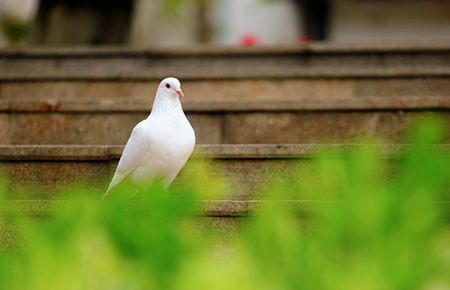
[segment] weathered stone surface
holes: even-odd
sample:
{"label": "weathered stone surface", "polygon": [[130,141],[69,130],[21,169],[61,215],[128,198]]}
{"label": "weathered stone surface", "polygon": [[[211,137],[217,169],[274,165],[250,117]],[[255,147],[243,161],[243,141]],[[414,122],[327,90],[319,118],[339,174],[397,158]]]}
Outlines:
{"label": "weathered stone surface", "polygon": [[[310,78],[271,79],[207,80],[209,79],[191,80],[181,79],[186,96],[185,101],[200,99],[261,99],[306,98],[324,98],[396,97],[415,96],[446,96],[450,90],[450,83],[447,77],[414,77],[404,78],[400,77],[331,79]],[[52,101],[77,98],[82,99],[120,98],[125,100],[140,99],[147,100],[150,105],[160,80],[131,81],[97,81],[93,80],[77,81],[48,81],[43,80],[38,82],[22,81],[5,81],[0,79],[0,98],[48,100]]]}
{"label": "weathered stone surface", "polygon": [[[0,148],[1,167],[11,181],[10,190],[16,198],[40,198],[51,195],[72,184],[84,183],[94,187],[93,193],[102,194],[115,168],[117,160],[120,156],[120,147],[98,146],[69,146],[65,147],[57,146],[20,146],[18,147],[4,147]],[[203,146],[201,155],[211,157],[216,160],[211,169],[212,178],[224,178],[228,181],[227,196],[235,198],[249,197],[257,187],[261,187],[269,181],[263,178],[273,176],[274,172],[278,172],[284,176],[294,177],[304,164],[295,158],[297,153],[306,156],[310,154],[313,147],[302,148],[292,147],[281,149],[271,146],[257,148],[224,146],[227,148]],[[189,179],[190,177],[182,174],[177,182],[182,183],[185,178]],[[193,165],[198,162],[202,162],[202,159],[194,158],[189,162]],[[265,160],[268,158],[276,158],[272,160]]]}
{"label": "weathered stone surface", "polygon": [[[0,118],[7,119],[11,117],[12,122],[7,122],[0,124],[0,128],[4,133],[4,138],[0,138],[0,144],[112,144],[125,144],[129,137],[133,128],[137,123],[146,118],[148,114],[139,112],[125,113],[116,112],[112,113],[108,113],[96,112],[91,114],[75,113],[62,113],[17,113],[10,116],[0,114]],[[188,117],[196,131],[197,140],[202,143],[220,143],[221,137],[221,118],[213,115],[205,114],[195,114]]]}
{"label": "weathered stone surface", "polygon": [[[360,110],[364,111],[373,110],[407,110],[450,109],[450,95],[424,96],[370,97],[359,98],[353,97],[302,97],[290,98],[286,97],[261,99],[262,98],[247,99],[243,98],[203,99],[193,99],[183,100],[184,111],[188,113],[215,113],[238,112],[266,112],[289,111],[343,111]],[[139,98],[121,99],[113,98],[91,99],[64,99],[60,100],[27,98],[18,100],[6,99],[0,99],[0,112],[13,113],[86,113],[94,114],[123,113],[150,113],[151,105],[148,99]]]}
{"label": "weathered stone surface", "polygon": [[[230,143],[234,144],[257,143],[290,143],[347,142],[363,136],[377,136],[385,138],[387,142],[401,142],[412,120],[431,111],[443,116],[449,126],[450,97],[442,96],[405,96],[394,98],[375,97],[353,98],[310,98],[258,99],[197,99],[184,102],[184,107],[197,135],[197,142],[201,144],[211,144]],[[26,99],[20,100],[6,99],[0,100],[0,116],[4,121],[0,126],[0,140],[1,144],[124,144],[128,138],[133,127],[140,121],[146,118],[151,108],[147,99],[133,99],[128,102],[122,99],[111,98],[98,100],[92,99],[79,100],[71,99],[53,101]]]}
{"label": "weathered stone surface", "polygon": [[10,117],[8,114],[4,114],[0,113],[0,144],[10,144],[12,143],[10,139],[11,134],[10,133],[10,126],[11,128],[10,121]]}
{"label": "weathered stone surface", "polygon": [[289,77],[311,77],[324,76],[328,77],[369,76],[407,75],[412,76],[449,76],[450,48],[448,43],[438,44],[434,43],[425,45],[418,44],[411,46],[369,46],[317,45],[270,48],[194,48],[170,50],[166,49],[122,49],[118,48],[90,49],[26,49],[6,50],[0,51],[0,78],[21,80],[54,79],[69,79],[78,80],[90,78],[114,80],[121,79],[158,79],[177,72],[177,77],[184,79],[215,78],[272,77],[282,78]]}
{"label": "weathered stone surface", "polygon": [[[193,158],[233,159],[262,159],[273,158],[277,159],[284,158],[309,158],[318,150],[345,150],[353,148],[359,148],[363,145],[353,144],[265,144],[215,145],[197,145],[194,151]],[[96,160],[103,161],[118,160],[122,153],[124,146],[114,145],[0,145],[0,160],[7,161],[88,161]],[[365,145],[381,151],[381,153],[389,155],[402,153],[410,147],[408,145],[400,144],[385,144],[383,145]],[[446,145],[430,145],[446,151],[449,147]]]}
{"label": "weathered stone surface", "polygon": [[[99,196],[103,193],[114,171],[122,150],[122,146],[0,146],[0,169],[11,181],[7,187],[12,198],[28,199],[45,198],[55,195],[58,191],[71,185],[83,183],[93,187],[92,193]],[[197,147],[196,152],[173,186],[183,183],[184,179],[193,178],[188,175],[189,167],[203,161],[203,157],[212,157],[211,178],[218,178],[227,180],[226,196],[220,197],[226,199],[254,199],[266,188],[273,177],[281,176],[289,180],[297,180],[312,169],[311,158],[316,150],[341,150],[357,146],[354,145],[250,145],[206,145]],[[404,151],[407,146],[395,145],[373,145],[374,149],[390,155]],[[449,152],[449,145],[439,145],[439,149]],[[57,198],[64,198],[64,194],[58,194]]]}
{"label": "weathered stone surface", "polygon": [[408,96],[418,96],[422,95],[435,96],[447,96],[449,99],[450,85],[449,77],[437,78],[425,77],[423,78],[392,78],[370,79],[366,79],[354,80],[352,88],[355,96],[363,98],[369,96],[389,97]]}
{"label": "weathered stone surface", "polygon": [[59,81],[55,82],[51,81],[27,82],[8,82],[4,81],[0,82],[0,96],[3,98],[26,98],[31,97],[39,99],[41,98],[55,100],[70,98],[120,98],[136,97],[137,98],[152,98],[156,91],[158,81],[124,81],[120,82],[108,81],[93,81],[88,80],[84,81]]}
{"label": "weathered stone surface", "polygon": [[[61,161],[57,162],[51,161],[38,161],[32,162],[19,161],[11,162],[2,168],[6,168],[7,177],[11,182],[8,187],[10,192],[14,192],[18,198],[43,197],[49,197],[64,189],[70,189],[71,185],[78,184],[87,184],[98,188],[104,185],[107,178],[113,168],[113,163],[110,167],[107,162],[90,161],[92,162]],[[34,192],[31,196],[29,192]]]}
{"label": "weathered stone surface", "polygon": [[[418,110],[334,110],[303,110],[299,108],[294,109],[295,103],[288,110],[289,104],[276,104],[272,107],[269,102],[266,108],[245,111],[245,106],[234,109],[225,110],[210,108],[211,112],[205,111],[186,113],[196,133],[198,144],[295,143],[339,143],[348,142],[361,137],[382,137],[386,142],[395,143],[402,142],[412,121],[429,113],[426,109]],[[0,144],[90,144],[94,145],[123,144],[127,141],[134,126],[140,121],[146,118],[147,114],[139,111],[121,112],[99,111],[90,112],[20,112],[14,113],[0,111]],[[450,129],[450,115],[447,110],[431,110],[433,114],[441,116],[446,126]],[[283,106],[287,107],[275,110],[276,106]],[[446,140],[450,140],[450,136],[446,136]]]}
{"label": "weathered stone surface", "polygon": [[[377,111],[361,112],[354,111],[350,112],[313,112],[247,113],[235,113],[225,114],[223,124],[222,143],[240,144],[245,143],[254,143],[258,144],[267,143],[341,143],[350,142],[363,137],[380,137],[387,142],[397,143],[404,141],[412,121],[417,118],[429,114],[425,112],[405,111]],[[446,127],[450,129],[450,117],[448,113],[437,113],[444,118]],[[450,140],[448,132],[445,140]]]}
{"label": "weathered stone surface", "polygon": [[109,114],[83,114],[37,113],[23,114],[22,113],[13,115],[14,120],[11,124],[10,135],[12,142],[16,144],[124,144],[129,137],[132,129],[137,123],[146,117],[144,114],[125,114],[121,113]]}
{"label": "weathered stone surface", "polygon": [[270,48],[187,48],[174,50],[105,48],[49,49],[17,49],[0,51],[0,99],[16,102],[0,109],[7,117],[1,117],[4,124],[0,140],[4,144],[122,144],[127,140],[131,128],[148,114],[156,86],[161,78],[176,72],[181,79],[187,96],[184,106],[195,129],[199,143],[229,143],[338,142],[349,141],[361,135],[381,134],[389,142],[399,142],[410,119],[426,110],[447,111],[450,106],[450,84],[449,80],[450,45],[444,43],[422,44],[412,45],[316,45]]}
{"label": "weathered stone surface", "polygon": [[188,112],[187,117],[189,120],[195,131],[196,139],[197,144],[220,144],[222,139],[222,119],[219,115],[215,114],[193,114],[195,113],[189,114]]}

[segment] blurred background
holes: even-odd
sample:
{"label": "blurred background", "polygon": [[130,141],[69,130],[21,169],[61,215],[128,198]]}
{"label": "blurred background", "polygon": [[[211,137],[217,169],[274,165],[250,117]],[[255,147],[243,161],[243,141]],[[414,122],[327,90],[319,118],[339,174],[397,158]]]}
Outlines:
{"label": "blurred background", "polygon": [[128,46],[169,45],[192,45],[202,43],[226,45],[252,45],[261,44],[268,45],[302,43],[313,41],[342,42],[371,42],[450,41],[450,1],[446,0],[108,0],[0,0],[1,46],[6,46],[11,44],[56,46],[75,45],[124,45]]}
{"label": "blurred background", "polygon": [[[145,289],[289,289],[449,290],[450,248],[449,222],[450,156],[450,0],[0,0],[0,57],[0,290]],[[149,114],[154,93],[161,79],[172,74],[181,80],[186,97],[182,105],[197,135],[197,150],[167,194],[158,184],[140,193],[138,203],[98,203],[113,174],[132,128]],[[234,48],[186,47],[198,45],[231,46]],[[240,46],[272,45],[249,50]],[[124,186],[124,195],[133,190]],[[314,42],[326,44],[299,45]]]}

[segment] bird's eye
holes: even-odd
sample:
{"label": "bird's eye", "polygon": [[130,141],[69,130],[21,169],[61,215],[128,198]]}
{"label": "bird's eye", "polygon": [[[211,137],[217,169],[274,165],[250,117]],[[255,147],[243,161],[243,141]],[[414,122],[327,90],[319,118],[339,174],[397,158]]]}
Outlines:
{"label": "bird's eye", "polygon": [[167,83],[166,86],[166,88],[170,88],[171,87],[170,84]]}

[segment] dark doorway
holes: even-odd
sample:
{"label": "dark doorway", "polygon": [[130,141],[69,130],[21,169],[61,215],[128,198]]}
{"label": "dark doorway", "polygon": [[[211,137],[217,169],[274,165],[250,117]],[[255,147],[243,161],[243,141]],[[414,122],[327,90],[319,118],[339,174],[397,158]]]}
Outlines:
{"label": "dark doorway", "polygon": [[321,41],[327,40],[329,37],[329,29],[331,13],[332,5],[331,0],[295,0],[301,16],[303,24],[303,33],[302,38],[307,39]]}
{"label": "dark doorway", "polygon": [[33,34],[33,41],[35,44],[56,45],[99,44],[122,44],[128,42],[132,9],[132,0],[40,0],[40,4],[36,21],[35,30]]}

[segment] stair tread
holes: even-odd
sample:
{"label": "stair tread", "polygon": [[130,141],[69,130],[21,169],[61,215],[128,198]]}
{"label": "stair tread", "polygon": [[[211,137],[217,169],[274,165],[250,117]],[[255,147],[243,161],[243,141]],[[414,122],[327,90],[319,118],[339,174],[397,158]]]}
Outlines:
{"label": "stair tread", "polygon": [[[236,111],[240,112],[257,111],[277,111],[328,110],[365,110],[388,109],[450,109],[450,94],[439,96],[407,96],[390,98],[386,97],[366,97],[362,98],[352,97],[328,97],[314,98],[308,97],[288,98],[240,98],[192,98],[183,100],[183,107],[186,112],[205,112]],[[0,99],[0,112],[89,112],[93,113],[112,112],[149,112],[151,108],[152,98],[64,98],[60,99],[46,98],[37,99],[32,97],[16,99],[10,98]]]}
{"label": "stair tread", "polygon": [[294,78],[353,78],[436,76],[450,76],[450,43],[422,44],[418,43],[409,45],[336,45],[322,44],[303,46],[239,48],[221,47],[163,48],[134,49],[126,48],[74,48],[58,49],[28,48],[0,50],[0,81],[83,80],[106,80],[110,81],[121,80],[156,80],[174,74],[184,80],[214,79],[269,78],[277,79]]}
{"label": "stair tread", "polygon": [[[194,158],[201,158],[205,157],[217,159],[227,158],[232,159],[300,158],[311,157],[314,153],[322,151],[355,149],[367,146],[381,153],[391,155],[400,154],[408,150],[413,145],[405,144],[296,144],[225,144],[209,145],[196,145],[193,155]],[[38,160],[59,160],[63,161],[68,160],[119,160],[124,147],[123,145],[0,145],[0,161],[13,160],[40,161]],[[450,144],[436,144],[428,146],[436,147],[445,152],[450,152]]]}
{"label": "stair tread", "polygon": [[435,51],[448,51],[450,48],[450,43],[447,41],[429,43],[429,41],[417,41],[409,43],[349,43],[315,43],[299,45],[256,46],[252,47],[226,46],[214,46],[202,45],[198,46],[170,47],[160,48],[156,47],[138,48],[118,46],[84,47],[26,47],[4,48],[0,50],[0,57],[49,56],[70,56],[74,55],[81,56],[91,55],[98,56],[113,55],[111,56],[124,55],[130,56],[137,55],[182,55],[235,54],[242,55],[268,53],[281,53],[336,52],[388,52]]}
{"label": "stair tread", "polygon": [[[28,199],[55,197],[59,198],[64,197],[65,190],[81,184],[86,184],[93,188],[92,192],[101,195],[108,185],[124,146],[112,145],[106,146],[87,146],[73,145],[67,146],[55,145],[47,146],[26,145],[24,146],[0,146],[0,165],[6,177],[10,179],[12,183],[6,183],[6,190],[11,193],[11,198]],[[288,182],[297,182],[299,176],[313,173],[315,169],[313,160],[317,153],[323,151],[340,151],[348,149],[354,149],[365,145],[351,144],[286,144],[282,145],[270,144],[264,144],[254,145],[198,145],[193,156],[188,162],[185,168],[174,182],[174,186],[179,186],[186,180],[193,178],[189,169],[204,163],[204,158],[208,157],[212,162],[207,162],[211,180],[225,181],[222,199],[257,199],[262,189],[268,186],[275,176],[279,176]],[[388,159],[396,159],[412,145],[406,144],[384,145],[372,145],[368,146]],[[435,144],[430,146],[446,153],[450,152],[450,144]]]}
{"label": "stair tread", "polygon": [[61,72],[57,71],[29,70],[16,70],[0,71],[0,81],[62,81],[66,80],[75,81],[156,81],[173,74],[176,70],[176,76],[184,81],[189,80],[216,80],[225,79],[229,80],[242,79],[273,79],[314,78],[339,78],[343,79],[354,78],[362,78],[411,77],[450,77],[450,67],[444,64],[443,66],[436,65],[412,67],[408,66],[388,67],[349,67],[331,68],[326,66],[315,68],[306,67],[289,69],[284,67],[274,68],[268,67],[252,68],[250,64],[246,69],[242,69],[234,67],[227,69],[205,69],[199,68],[195,69],[188,67],[181,69],[174,67],[161,68],[160,70],[152,68],[137,69],[133,71],[108,69],[97,71],[87,68],[83,71],[67,71]]}

